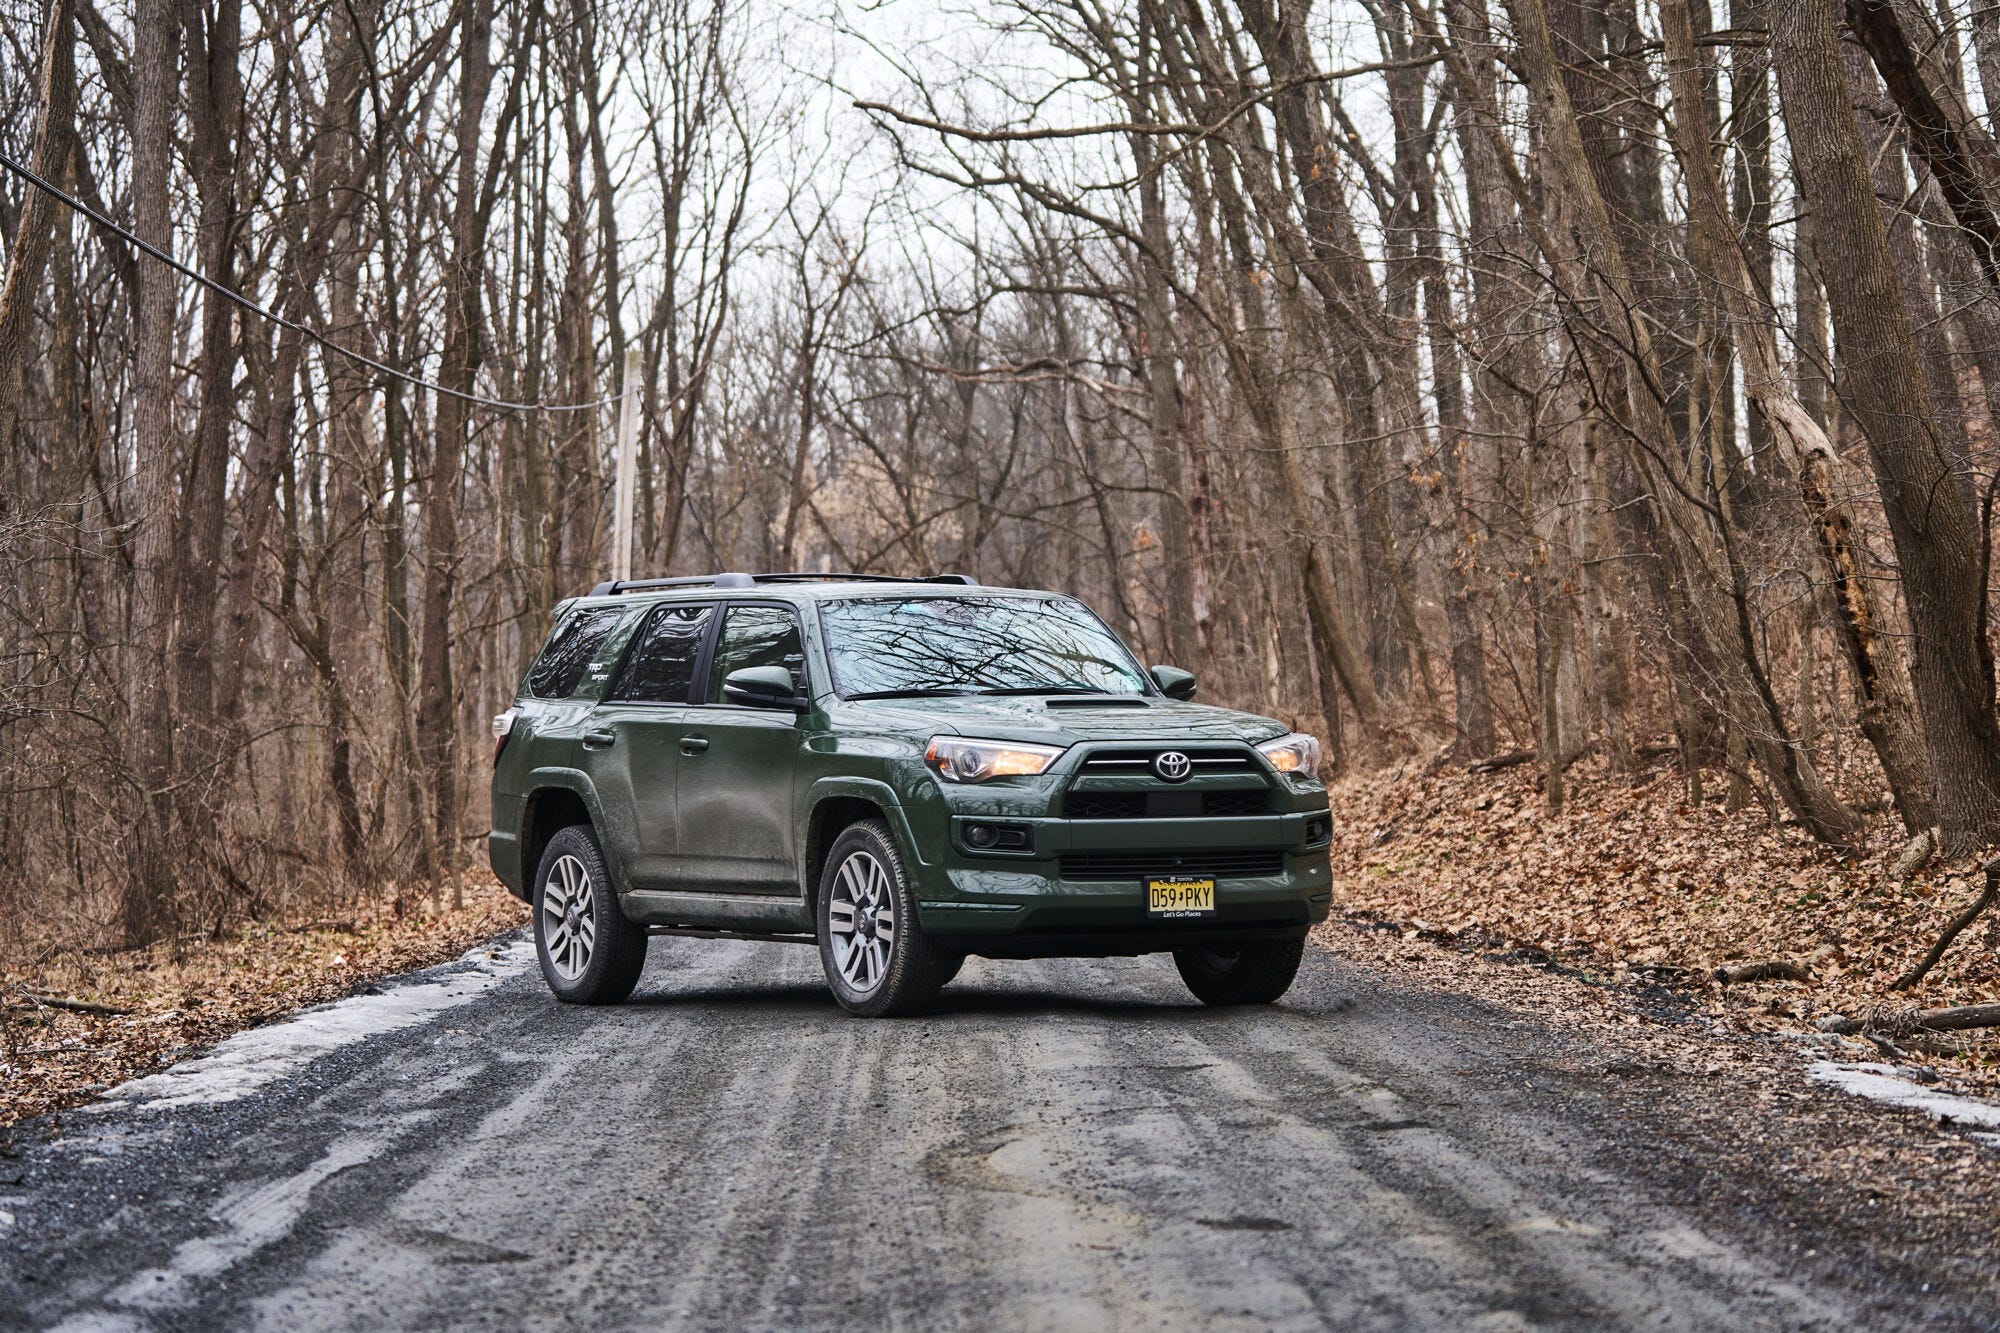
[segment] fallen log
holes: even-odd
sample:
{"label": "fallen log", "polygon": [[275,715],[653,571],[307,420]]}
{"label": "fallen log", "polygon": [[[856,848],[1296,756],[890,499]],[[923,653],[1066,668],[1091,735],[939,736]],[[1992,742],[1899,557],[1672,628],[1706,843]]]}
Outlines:
{"label": "fallen log", "polygon": [[1929,861],[1940,844],[1941,838],[1939,831],[1933,828],[1923,830],[1910,839],[1904,848],[1888,866],[1888,878],[1895,883],[1904,883]]}
{"label": "fallen log", "polygon": [[1928,1032],[1964,1031],[2000,1027],[2000,1003],[1982,1003],[1921,1011],[1881,1009],[1862,1020],[1834,1014],[1818,1021],[1817,1030],[1840,1035],[1865,1035],[1871,1032],[1881,1032],[1899,1036]]}
{"label": "fallen log", "polygon": [[1531,750],[1515,750],[1472,762],[1467,765],[1466,772],[1473,774],[1489,774],[1531,762],[1536,759],[1536,752]]}
{"label": "fallen log", "polygon": [[1914,1021],[1917,1029],[1931,1031],[1959,1031],[1995,1027],[2000,1027],[2000,1003],[1983,1003],[1923,1011],[1916,1015]]}
{"label": "fallen log", "polygon": [[135,1010],[115,1006],[61,997],[25,993],[25,998],[30,1003],[26,1006],[16,1006],[16,1010],[39,1006],[98,1016],[129,1016]]}
{"label": "fallen log", "polygon": [[1783,960],[1765,959],[1726,964],[1715,968],[1713,976],[1724,984],[1740,984],[1765,980],[1810,981],[1810,971],[1802,965]]}

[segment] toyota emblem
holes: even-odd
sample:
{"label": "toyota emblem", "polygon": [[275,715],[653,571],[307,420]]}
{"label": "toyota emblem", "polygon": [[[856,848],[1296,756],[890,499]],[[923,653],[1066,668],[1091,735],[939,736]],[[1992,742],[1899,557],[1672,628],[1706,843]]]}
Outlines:
{"label": "toyota emblem", "polygon": [[1166,782],[1177,783],[1187,779],[1192,769],[1192,762],[1186,754],[1178,751],[1167,751],[1159,754],[1153,762],[1153,769],[1159,778]]}

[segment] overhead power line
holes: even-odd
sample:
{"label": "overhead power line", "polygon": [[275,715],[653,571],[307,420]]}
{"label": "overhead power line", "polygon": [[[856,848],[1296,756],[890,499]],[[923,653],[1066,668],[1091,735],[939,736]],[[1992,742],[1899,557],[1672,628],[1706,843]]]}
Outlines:
{"label": "overhead power line", "polygon": [[396,368],[335,342],[329,336],[258,304],[238,292],[180,262],[83,201],[73,197],[10,156],[0,152],[0,165],[135,249],[212,292],[285,329],[296,332],[322,348],[388,376],[435,393],[494,410],[534,412],[576,412],[592,410],[619,401],[623,394],[583,403],[563,404],[513,402],[452,389]]}

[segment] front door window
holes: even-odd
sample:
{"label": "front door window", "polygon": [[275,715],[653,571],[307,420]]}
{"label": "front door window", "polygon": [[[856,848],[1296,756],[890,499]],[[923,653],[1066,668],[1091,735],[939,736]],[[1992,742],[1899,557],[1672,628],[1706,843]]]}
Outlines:
{"label": "front door window", "polygon": [[748,605],[729,608],[716,649],[714,663],[707,686],[705,703],[723,703],[723,682],[730,673],[744,668],[778,666],[788,669],[801,692],[807,692],[805,659],[798,620],[792,609],[777,606]]}

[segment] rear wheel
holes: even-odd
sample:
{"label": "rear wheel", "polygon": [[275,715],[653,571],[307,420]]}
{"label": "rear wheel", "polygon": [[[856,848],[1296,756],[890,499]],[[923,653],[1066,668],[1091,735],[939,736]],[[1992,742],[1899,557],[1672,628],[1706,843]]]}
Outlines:
{"label": "rear wheel", "polygon": [[957,959],[934,948],[917,923],[914,894],[889,828],[879,820],[857,822],[842,833],[829,851],[818,894],[818,935],[824,971],[837,1001],[849,1011],[864,1017],[900,1016],[923,1012],[956,969]]}
{"label": "rear wheel", "polygon": [[624,918],[594,831],[587,824],[562,828],[550,840],[537,871],[532,898],[537,954],[545,980],[557,998],[573,1004],[615,1004],[629,997],[643,969],[649,937],[644,929]]}
{"label": "rear wheel", "polygon": [[1289,940],[1250,942],[1231,950],[1188,949],[1174,952],[1175,963],[1188,989],[1204,1004],[1218,1006],[1272,1003],[1284,995],[1292,983],[1302,960],[1305,940],[1301,937]]}

